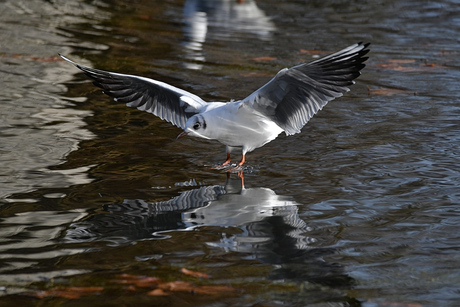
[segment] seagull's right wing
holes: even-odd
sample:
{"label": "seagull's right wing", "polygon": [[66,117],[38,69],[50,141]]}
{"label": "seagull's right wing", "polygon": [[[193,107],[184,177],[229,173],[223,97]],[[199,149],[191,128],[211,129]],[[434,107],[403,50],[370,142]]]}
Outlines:
{"label": "seagull's right wing", "polygon": [[186,91],[162,82],[147,78],[131,75],[121,74],[94,69],[80,65],[61,55],[60,56],[65,60],[71,63],[84,72],[89,77],[94,80],[93,84],[103,89],[104,93],[114,98],[116,101],[124,103],[130,107],[135,107],[140,110],[149,112],[183,129],[188,118],[202,111],[208,104],[199,97]]}
{"label": "seagull's right wing", "polygon": [[249,107],[271,119],[289,135],[299,133],[301,128],[320,110],[330,101],[348,91],[348,86],[354,83],[354,79],[360,75],[360,71],[365,65],[368,44],[357,43],[335,53],[312,62],[281,70],[272,80],[243,100],[239,102],[240,107]]}

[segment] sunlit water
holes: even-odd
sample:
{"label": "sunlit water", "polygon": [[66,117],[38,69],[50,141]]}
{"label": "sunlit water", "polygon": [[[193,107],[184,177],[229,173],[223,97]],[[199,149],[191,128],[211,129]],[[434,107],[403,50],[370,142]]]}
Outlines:
{"label": "sunlit water", "polygon": [[[391,1],[367,3],[336,1],[189,1],[101,1],[89,2],[69,1],[6,1],[0,5],[0,74],[3,86],[0,96],[0,243],[0,305],[37,304],[44,302],[33,295],[36,291],[68,286],[103,286],[102,293],[82,295],[81,299],[45,298],[54,303],[133,304],[183,306],[185,301],[191,305],[250,306],[258,303],[270,306],[298,306],[330,304],[360,306],[455,306],[460,297],[460,208],[460,140],[459,53],[460,21],[457,1]],[[209,169],[226,159],[224,146],[214,142],[192,139],[174,140],[180,130],[150,115],[115,103],[98,91],[77,69],[55,57],[58,52],[91,67],[152,77],[188,90],[207,100],[242,99],[270,79],[278,70],[332,52],[359,41],[372,42],[366,69],[347,95],[332,102],[310,121],[301,134],[280,138],[249,154],[244,180]],[[173,293],[166,297],[149,297],[143,289],[130,290],[109,282],[121,273],[154,276],[170,281],[186,279],[198,284],[232,285],[239,294],[205,296]],[[208,273],[211,277],[203,281],[181,274],[181,267]]]}

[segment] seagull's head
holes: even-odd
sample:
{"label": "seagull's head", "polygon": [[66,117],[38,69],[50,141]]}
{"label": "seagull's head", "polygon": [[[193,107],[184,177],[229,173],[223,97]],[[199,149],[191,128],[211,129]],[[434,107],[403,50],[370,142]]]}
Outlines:
{"label": "seagull's head", "polygon": [[210,135],[209,137],[210,132],[208,129],[206,120],[204,116],[200,114],[198,114],[189,118],[186,123],[185,126],[184,131],[176,138],[180,138],[184,136],[189,135],[203,138],[208,139],[210,139]]}

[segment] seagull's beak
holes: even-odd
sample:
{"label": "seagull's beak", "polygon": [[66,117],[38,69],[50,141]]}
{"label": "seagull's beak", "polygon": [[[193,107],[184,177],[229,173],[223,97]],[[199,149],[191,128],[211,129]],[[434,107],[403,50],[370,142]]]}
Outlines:
{"label": "seagull's beak", "polygon": [[184,131],[180,133],[176,138],[176,140],[177,140],[188,135],[188,132]]}

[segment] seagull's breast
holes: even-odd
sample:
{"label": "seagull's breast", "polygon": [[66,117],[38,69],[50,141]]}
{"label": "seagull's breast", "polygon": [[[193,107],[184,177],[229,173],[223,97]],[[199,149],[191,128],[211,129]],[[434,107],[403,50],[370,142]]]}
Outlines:
{"label": "seagull's breast", "polygon": [[229,103],[221,107],[206,112],[209,123],[207,128],[211,134],[210,137],[217,140],[226,145],[234,147],[242,147],[246,152],[250,152],[256,148],[260,147],[274,139],[283,131],[276,123],[251,108],[244,107],[240,108],[234,103]]}

